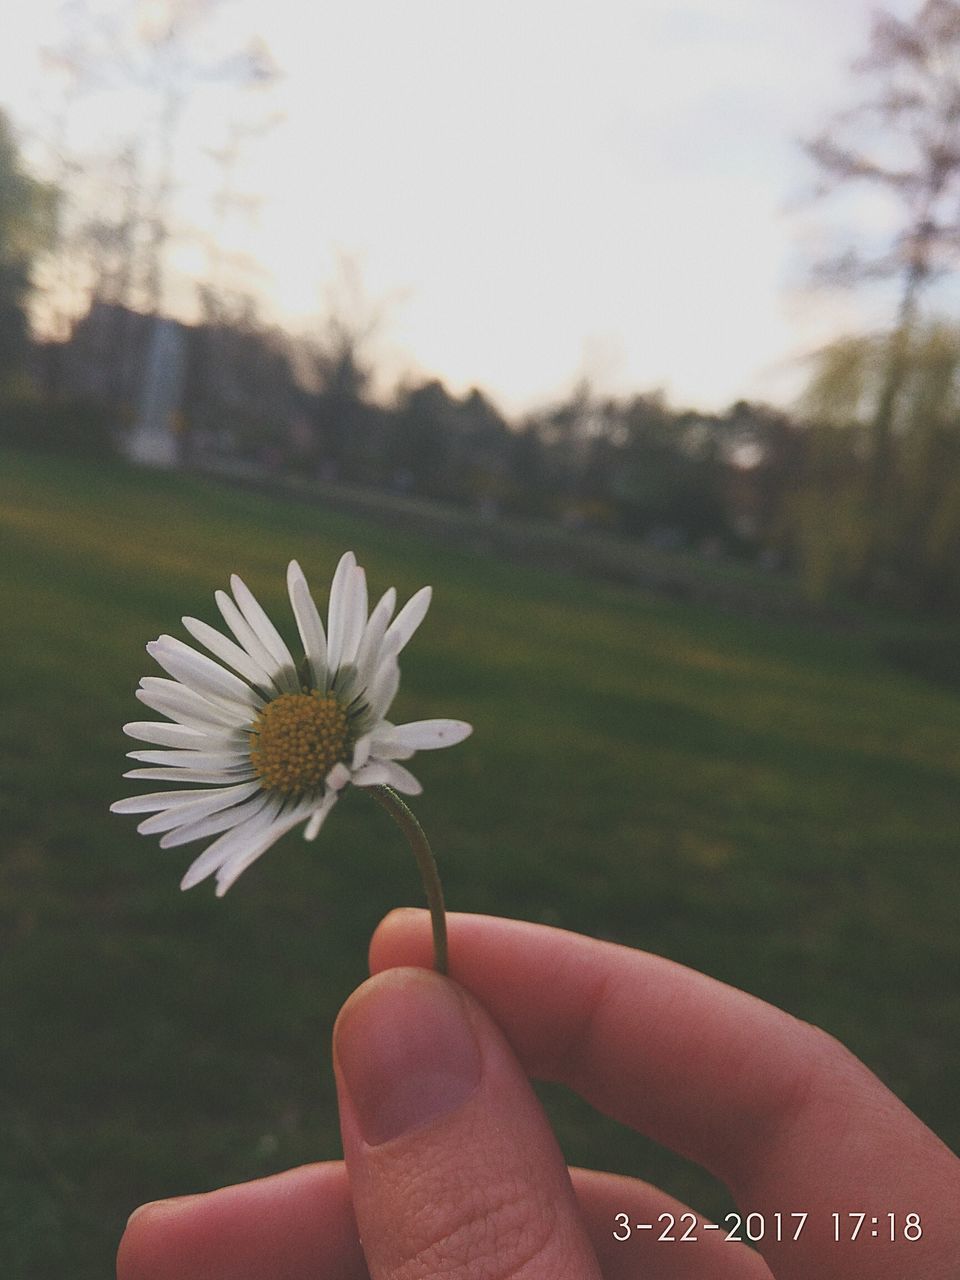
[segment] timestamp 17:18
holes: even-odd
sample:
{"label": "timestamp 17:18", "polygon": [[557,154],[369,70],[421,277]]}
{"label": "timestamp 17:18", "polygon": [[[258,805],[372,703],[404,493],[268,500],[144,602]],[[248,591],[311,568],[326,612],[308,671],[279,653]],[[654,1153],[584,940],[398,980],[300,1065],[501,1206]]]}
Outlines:
{"label": "timestamp 17:18", "polygon": [[904,1214],[902,1220],[898,1220],[898,1215],[892,1212],[870,1217],[864,1212],[851,1212],[844,1214],[833,1212],[834,1236],[835,1242],[854,1242],[860,1237],[871,1239],[885,1239],[891,1242],[901,1238],[909,1242],[919,1241],[923,1233],[919,1214],[913,1212]]}

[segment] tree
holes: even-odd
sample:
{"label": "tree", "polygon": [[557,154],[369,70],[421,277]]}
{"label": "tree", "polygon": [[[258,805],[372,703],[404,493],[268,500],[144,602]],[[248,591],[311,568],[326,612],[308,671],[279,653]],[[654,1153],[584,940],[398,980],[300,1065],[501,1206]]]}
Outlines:
{"label": "tree", "polygon": [[841,184],[864,183],[889,195],[899,211],[899,225],[889,245],[864,257],[853,247],[824,267],[827,275],[842,283],[882,279],[900,280],[896,328],[908,327],[916,318],[923,291],[939,277],[956,266],[960,255],[960,0],[928,0],[911,23],[882,12],[875,16],[869,54],[854,64],[854,71],[872,81],[877,88],[859,105],[833,121],[831,128],[806,144],[808,152],[821,171],[821,194],[826,194]]}
{"label": "tree", "polygon": [[34,179],[23,168],[15,138],[6,116],[0,111],[0,389],[5,389],[23,369],[28,347],[27,300],[31,285],[31,269],[34,259],[50,242],[53,230],[54,191]]}
{"label": "tree", "polygon": [[[47,327],[53,337],[66,337],[72,321],[86,310],[91,298],[162,314],[169,310],[168,247],[178,232],[174,202],[181,148],[188,141],[181,125],[198,90],[245,91],[273,84],[279,74],[265,45],[255,37],[239,50],[222,56],[206,51],[205,29],[225,0],[136,0],[106,7],[89,0],[73,0],[63,7],[64,39],[43,51],[48,73],[60,82],[60,102],[50,126],[50,167],[62,196],[57,240],[58,260],[49,291]],[[73,123],[83,102],[121,91],[128,102],[115,133],[95,149],[76,150]],[[236,198],[218,153],[213,156],[221,166],[215,231],[221,230],[223,208]],[[236,137],[231,134],[230,156],[236,151]],[[213,263],[214,287],[222,285]]]}
{"label": "tree", "polygon": [[[955,324],[933,322],[912,327],[904,353],[904,366],[898,400],[897,429],[891,441],[891,458],[897,481],[881,514],[886,535],[880,564],[883,593],[897,602],[936,612],[960,606],[960,328]],[[881,358],[884,339],[867,336],[842,340],[821,353],[803,406],[811,426],[806,478],[796,511],[799,536],[805,550],[805,576],[812,595],[823,597],[831,588],[857,581],[870,546],[870,527],[865,523],[859,498],[872,417],[888,372]]]}
{"label": "tree", "polygon": [[337,256],[335,276],[324,289],[323,311],[316,335],[303,338],[300,343],[300,363],[312,393],[312,407],[307,414],[312,426],[313,443],[308,453],[324,475],[369,483],[386,483],[391,466],[384,437],[386,414],[373,400],[376,369],[373,349],[389,300],[371,298],[365,286],[360,261],[342,251]]}
{"label": "tree", "polygon": [[148,310],[157,315],[165,311],[166,273],[166,248],[171,235],[171,199],[175,186],[175,164],[178,134],[187,100],[198,86],[217,82],[245,88],[267,85],[278,75],[265,44],[255,39],[247,49],[221,60],[196,59],[191,52],[191,38],[221,4],[223,0],[160,0],[144,10],[137,27],[137,37],[127,55],[124,67],[126,77],[146,90],[155,102],[154,135],[154,181],[146,213],[148,233],[145,249],[145,291]]}
{"label": "tree", "polygon": [[432,379],[412,387],[404,387],[399,390],[388,455],[392,473],[402,487],[408,487],[417,493],[436,498],[448,497],[450,486],[450,467],[457,403],[440,380]]}
{"label": "tree", "polygon": [[869,452],[861,498],[866,539],[862,561],[862,586],[869,586],[883,558],[883,513],[895,487],[893,438],[897,427],[898,405],[910,375],[911,336],[926,291],[960,262],[960,0],[927,0],[911,22],[882,12],[875,16],[869,53],[854,66],[872,85],[868,97],[808,145],[808,151],[822,173],[822,192],[861,183],[890,197],[897,227],[888,243],[863,255],[851,247],[823,270],[833,281],[848,284],[879,280],[895,281],[898,292],[894,322],[878,359],[883,373],[874,383],[875,399],[870,417]]}
{"label": "tree", "polygon": [[722,471],[715,431],[698,414],[673,412],[660,393],[635,396],[607,416],[620,428],[615,434],[619,456],[611,475],[610,492],[617,502],[620,526],[628,533],[666,538],[669,543],[697,540],[723,531],[721,482]]}

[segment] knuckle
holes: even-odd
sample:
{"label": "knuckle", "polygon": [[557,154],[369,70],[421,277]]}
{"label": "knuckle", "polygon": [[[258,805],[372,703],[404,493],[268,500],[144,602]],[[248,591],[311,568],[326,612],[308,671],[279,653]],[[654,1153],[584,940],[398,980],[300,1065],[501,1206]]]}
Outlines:
{"label": "knuckle", "polygon": [[432,1212],[429,1221],[421,1221],[417,1247],[397,1274],[396,1280],[420,1280],[425,1276],[441,1276],[446,1280],[529,1280],[535,1277],[561,1274],[562,1267],[547,1264],[556,1235],[556,1209],[550,1200],[532,1190],[528,1182],[508,1179],[479,1191],[475,1188],[460,1197],[451,1197],[448,1191],[442,1203],[456,1208]]}
{"label": "knuckle", "polygon": [[873,1076],[851,1051],[830,1033],[813,1024],[797,1023],[802,1029],[803,1053],[798,1053],[790,1069],[784,1072],[779,1088],[772,1096],[774,1101],[767,1118],[770,1135],[792,1132],[814,1110],[837,1106],[837,1099],[853,1098]]}

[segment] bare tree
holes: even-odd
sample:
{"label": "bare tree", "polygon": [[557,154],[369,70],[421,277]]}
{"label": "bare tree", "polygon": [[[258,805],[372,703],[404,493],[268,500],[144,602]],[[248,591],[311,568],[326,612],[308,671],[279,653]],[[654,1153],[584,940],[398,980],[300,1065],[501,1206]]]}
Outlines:
{"label": "bare tree", "polygon": [[[882,11],[875,16],[868,54],[853,65],[856,74],[870,85],[865,99],[806,145],[821,174],[821,194],[859,184],[890,197],[898,226],[888,245],[864,255],[852,248],[820,268],[822,277],[846,285],[881,280],[898,281],[896,313],[883,358],[883,368],[872,416],[864,504],[880,536],[877,517],[889,497],[893,478],[892,440],[910,360],[910,338],[925,294],[934,283],[956,268],[960,259],[960,1],[927,0],[913,19],[907,22]],[[862,570],[866,582],[876,570],[878,538],[868,539]]]}
{"label": "bare tree", "polygon": [[206,148],[218,171],[218,179],[213,198],[213,227],[207,243],[208,279],[203,288],[215,295],[223,291],[237,293],[236,277],[243,277],[256,269],[255,264],[245,255],[229,252],[226,247],[226,235],[231,215],[240,214],[254,220],[264,197],[237,189],[237,169],[246,145],[272,130],[282,119],[281,113],[273,112],[255,121],[230,120],[222,146]]}
{"label": "bare tree", "polygon": [[[237,52],[218,58],[196,53],[203,24],[228,0],[118,0],[108,9],[94,9],[87,0],[70,0],[64,10],[65,33],[61,43],[44,51],[48,70],[60,79],[59,101],[51,126],[52,176],[64,194],[60,234],[60,280],[52,282],[58,295],[72,295],[66,304],[75,317],[89,296],[137,304],[154,315],[166,310],[166,250],[174,233],[173,208],[182,119],[194,92],[205,84],[244,89],[271,84],[278,74],[265,45],[255,38]],[[80,151],[71,136],[71,117],[83,99],[120,90],[136,94],[142,107],[108,155]]]}
{"label": "bare tree", "polygon": [[89,306],[92,272],[89,251],[92,243],[105,239],[102,221],[91,238],[89,185],[101,171],[101,157],[79,156],[72,135],[72,125],[85,97],[105,87],[102,68],[109,63],[116,40],[116,23],[107,15],[94,11],[87,0],[66,0],[60,11],[63,35],[59,43],[40,50],[41,62],[54,89],[52,109],[44,135],[47,153],[46,170],[58,193],[53,243],[41,276],[42,286],[34,307],[34,323],[44,336],[61,340],[68,338],[72,325]]}
{"label": "bare tree", "polygon": [[145,254],[145,293],[148,310],[157,315],[165,309],[165,250],[171,234],[170,206],[175,184],[177,137],[184,108],[192,91],[201,84],[215,82],[245,88],[267,84],[276,78],[276,71],[265,45],[258,40],[227,58],[211,61],[193,56],[191,40],[196,27],[209,17],[224,0],[161,0],[144,8],[137,30],[138,40],[126,62],[126,74],[151,94],[155,104],[153,138],[155,154],[154,179],[147,210],[148,233]]}

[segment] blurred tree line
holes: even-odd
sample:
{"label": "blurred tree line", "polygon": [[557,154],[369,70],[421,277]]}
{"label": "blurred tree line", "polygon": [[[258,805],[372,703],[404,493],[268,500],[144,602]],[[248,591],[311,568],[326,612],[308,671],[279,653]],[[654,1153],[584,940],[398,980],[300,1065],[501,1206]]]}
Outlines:
{"label": "blurred tree line", "polygon": [[[830,286],[883,287],[893,319],[888,329],[835,342],[814,357],[807,392],[790,413],[741,400],[719,414],[677,409],[656,392],[609,398],[582,381],[562,401],[510,422],[479,389],[456,396],[438,379],[407,379],[388,396],[378,394],[370,341],[378,319],[339,300],[313,339],[296,339],[263,321],[245,290],[228,286],[220,258],[198,289],[200,320],[182,328],[185,373],[173,412],[182,462],[244,461],[263,473],[294,474],[473,508],[486,520],[509,514],[561,522],[568,527],[642,539],[664,550],[743,558],[798,574],[811,598],[821,601],[839,593],[953,615],[960,609],[960,325],[935,317],[924,307],[935,286],[952,281],[960,255],[960,0],[926,0],[912,20],[876,15],[868,53],[855,67],[867,89],[860,103],[806,145],[824,194],[865,192],[884,201],[890,233],[884,242],[873,230],[820,268]],[[19,373],[22,411],[0,410],[7,440],[92,451],[118,446],[135,416],[161,293],[130,294],[138,237],[130,232],[133,202],[119,202],[112,232],[100,221],[87,304],[63,339],[35,343],[30,362],[36,390],[30,412],[23,409],[22,372],[27,367],[25,305],[32,260],[71,253],[69,243],[51,240],[53,192],[24,173],[8,124],[0,118],[0,385]],[[163,54],[162,100],[181,102],[185,72],[178,25],[216,0],[180,0],[177,22],[150,36],[150,58]],[[172,165],[168,148],[139,246],[156,284],[163,196]],[[218,207],[230,198],[229,172],[242,132],[234,130]],[[240,84],[263,82],[262,59],[243,62]]]}
{"label": "blurred tree line", "polygon": [[29,340],[26,306],[31,283],[31,267],[35,257],[52,243],[55,205],[54,190],[29,175],[22,164],[16,140],[6,116],[0,111],[0,395],[8,396],[14,391],[22,389],[27,359]]}

